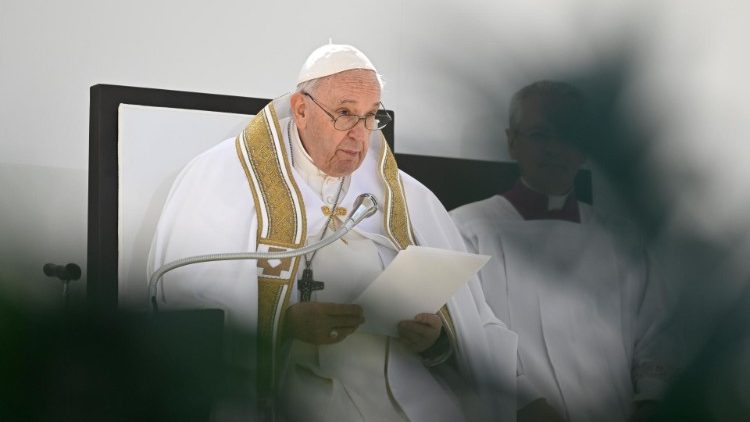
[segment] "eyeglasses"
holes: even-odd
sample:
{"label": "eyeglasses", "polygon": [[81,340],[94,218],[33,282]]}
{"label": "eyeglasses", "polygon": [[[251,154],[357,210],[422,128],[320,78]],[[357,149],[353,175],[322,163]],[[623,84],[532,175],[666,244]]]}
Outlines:
{"label": "eyeglasses", "polygon": [[375,113],[369,113],[363,116],[351,114],[335,117],[320,104],[308,93],[303,91],[302,94],[308,97],[322,110],[330,117],[333,122],[334,128],[341,131],[347,131],[353,128],[358,124],[360,120],[364,120],[364,125],[367,130],[378,130],[384,128],[393,120],[384,109],[382,102],[380,104],[381,108]]}

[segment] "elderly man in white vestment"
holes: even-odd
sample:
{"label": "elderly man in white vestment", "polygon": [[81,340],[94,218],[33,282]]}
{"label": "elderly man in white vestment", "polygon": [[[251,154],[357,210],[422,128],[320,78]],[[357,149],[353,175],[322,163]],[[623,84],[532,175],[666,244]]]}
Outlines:
{"label": "elderly man in white vestment", "polygon": [[486,299],[497,316],[519,335],[519,367],[541,395],[570,421],[622,421],[636,419],[649,413],[665,384],[666,370],[663,359],[660,315],[665,314],[662,287],[651,275],[643,243],[631,232],[611,224],[595,214],[590,206],[577,201],[573,189],[575,175],[586,159],[575,144],[587,131],[586,103],[576,87],[561,82],[541,81],[527,86],[514,95],[510,109],[510,127],[506,130],[510,157],[518,161],[521,177],[513,188],[503,194],[457,208],[451,213],[470,251],[494,256],[489,264],[480,271],[480,278]]}
{"label": "elderly man in white vestment", "polygon": [[[446,210],[428,189],[396,168],[396,162],[379,129],[389,122],[382,114],[381,78],[368,58],[353,46],[328,44],[311,53],[300,72],[296,91],[272,101],[237,138],[226,140],[192,160],[179,175],[169,195],[156,232],[149,260],[149,272],[174,259],[209,253],[290,250],[310,244],[333,232],[352,208],[356,196],[371,192],[378,200],[378,212],[332,245],[302,257],[279,260],[209,262],[181,268],[164,277],[162,291],[169,307],[217,307],[226,310],[230,331],[230,360],[256,373],[261,411],[273,409],[289,420],[322,421],[408,421],[513,420],[515,416],[517,337],[495,318],[485,301],[476,278],[460,289],[438,313],[421,313],[399,324],[397,339],[358,330],[366,315],[352,301],[403,249],[412,244],[460,250],[466,249]],[[306,297],[298,288],[303,282],[322,281],[324,285]],[[256,334],[249,340],[236,334],[241,330]]]}

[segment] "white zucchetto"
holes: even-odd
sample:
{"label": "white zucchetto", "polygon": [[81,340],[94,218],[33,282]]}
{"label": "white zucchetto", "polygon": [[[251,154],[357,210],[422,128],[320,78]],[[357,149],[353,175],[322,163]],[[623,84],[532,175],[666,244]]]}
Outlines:
{"label": "white zucchetto", "polygon": [[329,43],[314,50],[308,57],[301,69],[298,77],[297,84],[307,81],[335,74],[343,71],[355,69],[365,69],[377,72],[374,66],[368,58],[358,49],[350,45],[336,44]]}

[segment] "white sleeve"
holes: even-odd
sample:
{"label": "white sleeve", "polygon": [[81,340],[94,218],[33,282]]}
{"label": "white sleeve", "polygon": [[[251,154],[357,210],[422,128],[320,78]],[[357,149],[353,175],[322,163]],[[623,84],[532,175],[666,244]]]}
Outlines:
{"label": "white sleeve", "polygon": [[[234,150],[234,142],[225,142],[193,159],[183,170],[173,185],[156,228],[148,263],[149,275],[163,264],[186,257],[207,254],[254,251],[256,227],[254,204],[247,180]],[[216,308],[224,310],[228,329],[233,332],[254,332],[257,319],[257,278],[255,261],[223,261],[194,264],[179,268],[165,275],[161,284],[166,302],[161,301],[160,306],[169,309],[197,309]],[[255,366],[254,353],[246,352],[254,349],[253,342],[232,335],[226,351],[230,361],[246,366]]]}

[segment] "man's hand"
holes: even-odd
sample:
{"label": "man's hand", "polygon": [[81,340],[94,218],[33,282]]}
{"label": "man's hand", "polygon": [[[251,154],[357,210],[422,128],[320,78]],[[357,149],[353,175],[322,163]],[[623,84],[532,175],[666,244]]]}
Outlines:
{"label": "man's hand", "polygon": [[287,308],[285,316],[285,335],[301,341],[318,345],[325,344],[333,344],[341,341],[356,330],[358,326],[364,322],[363,311],[360,305],[311,302],[299,302]]}
{"label": "man's hand", "polygon": [[398,327],[399,339],[411,350],[417,353],[424,352],[436,342],[440,335],[442,323],[439,317],[436,314],[423,313],[416,315],[415,320],[405,320],[399,322]]}

